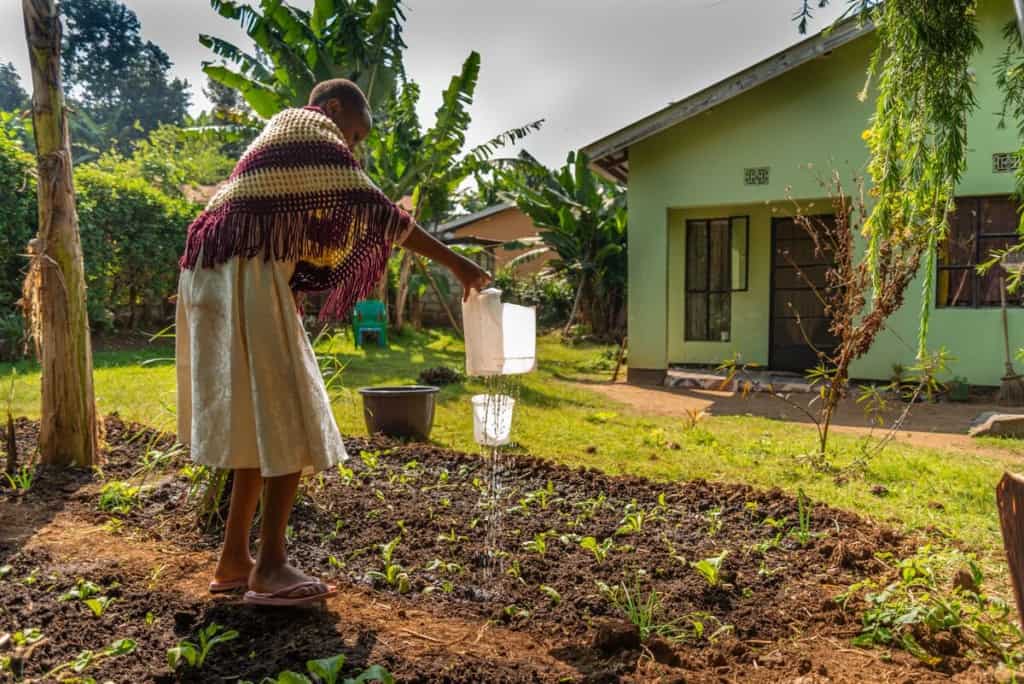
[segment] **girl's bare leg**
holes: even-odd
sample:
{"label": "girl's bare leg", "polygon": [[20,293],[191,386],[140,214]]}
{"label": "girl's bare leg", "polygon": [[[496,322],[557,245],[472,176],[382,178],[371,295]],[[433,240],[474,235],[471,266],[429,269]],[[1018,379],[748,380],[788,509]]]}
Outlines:
{"label": "girl's bare leg", "polygon": [[249,542],[250,531],[262,488],[262,479],[259,469],[237,469],[233,471],[234,478],[223,546],[214,577],[216,581],[223,582],[248,577],[254,564],[250,551]]}
{"label": "girl's bare leg", "polygon": [[[260,544],[255,565],[249,578],[249,590],[261,593],[272,593],[300,582],[314,579],[288,564],[285,536],[301,473],[265,478],[265,495],[261,521]],[[289,593],[290,597],[322,593],[326,587],[310,586]]]}

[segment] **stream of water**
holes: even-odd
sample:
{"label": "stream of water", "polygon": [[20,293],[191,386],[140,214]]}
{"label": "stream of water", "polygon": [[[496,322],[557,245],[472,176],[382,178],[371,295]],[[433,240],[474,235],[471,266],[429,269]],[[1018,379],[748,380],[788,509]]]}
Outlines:
{"label": "stream of water", "polygon": [[485,553],[484,576],[489,579],[495,572],[502,573],[505,568],[502,544],[507,493],[507,478],[512,466],[512,456],[504,445],[487,444],[496,440],[487,438],[501,432],[500,417],[511,411],[519,399],[521,384],[517,376],[496,375],[484,378],[485,394],[488,398],[484,410],[485,439],[479,440],[482,458],[485,464],[486,482],[482,492],[480,505],[485,516]]}

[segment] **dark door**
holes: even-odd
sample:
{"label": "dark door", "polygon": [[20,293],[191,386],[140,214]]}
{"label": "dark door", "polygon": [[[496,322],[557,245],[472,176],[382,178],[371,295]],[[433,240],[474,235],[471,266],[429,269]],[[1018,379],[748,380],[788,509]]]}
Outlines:
{"label": "dark door", "polygon": [[[825,314],[824,305],[814,291],[824,292],[827,286],[825,272],[834,263],[830,249],[816,254],[814,243],[803,228],[791,218],[775,218],[772,223],[772,262],[769,364],[772,369],[799,372],[815,367],[819,362],[815,348],[829,355],[837,345],[837,340],[829,330],[829,321]],[[830,217],[818,217],[822,220],[835,220]]]}

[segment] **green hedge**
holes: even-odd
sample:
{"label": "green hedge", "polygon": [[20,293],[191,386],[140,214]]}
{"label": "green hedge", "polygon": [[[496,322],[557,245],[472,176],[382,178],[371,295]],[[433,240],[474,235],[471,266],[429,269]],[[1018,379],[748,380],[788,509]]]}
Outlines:
{"label": "green hedge", "polygon": [[[101,169],[91,163],[75,168],[76,195],[88,290],[89,310],[94,329],[159,323],[169,319],[173,309],[168,299],[176,290],[177,260],[183,248],[186,228],[200,208],[185,200],[165,194],[137,176],[115,166]],[[0,132],[0,304],[0,321],[15,315],[27,262],[24,256],[26,246],[37,230],[34,160],[13,138]]]}
{"label": "green hedge", "polygon": [[167,298],[175,292],[178,272],[177,261],[183,249],[187,226],[199,209],[186,200],[168,196],[142,179],[85,165],[75,170],[77,202],[89,297],[90,318],[98,326],[136,327],[140,324],[167,320],[172,309]]}

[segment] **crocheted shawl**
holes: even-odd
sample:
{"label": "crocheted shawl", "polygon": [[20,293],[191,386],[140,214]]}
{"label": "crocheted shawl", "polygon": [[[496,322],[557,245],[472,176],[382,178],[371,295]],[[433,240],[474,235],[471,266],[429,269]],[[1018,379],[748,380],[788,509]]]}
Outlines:
{"label": "crocheted shawl", "polygon": [[288,109],[274,116],[245,152],[227,181],[189,227],[185,252],[180,263],[182,269],[211,268],[237,257],[297,262],[290,284],[294,292],[330,292],[321,312],[321,318],[341,318],[348,314],[356,302],[370,294],[384,273],[393,244],[403,240],[414,225],[409,215],[385,196],[371,181],[349,150],[338,127],[317,107]]}

